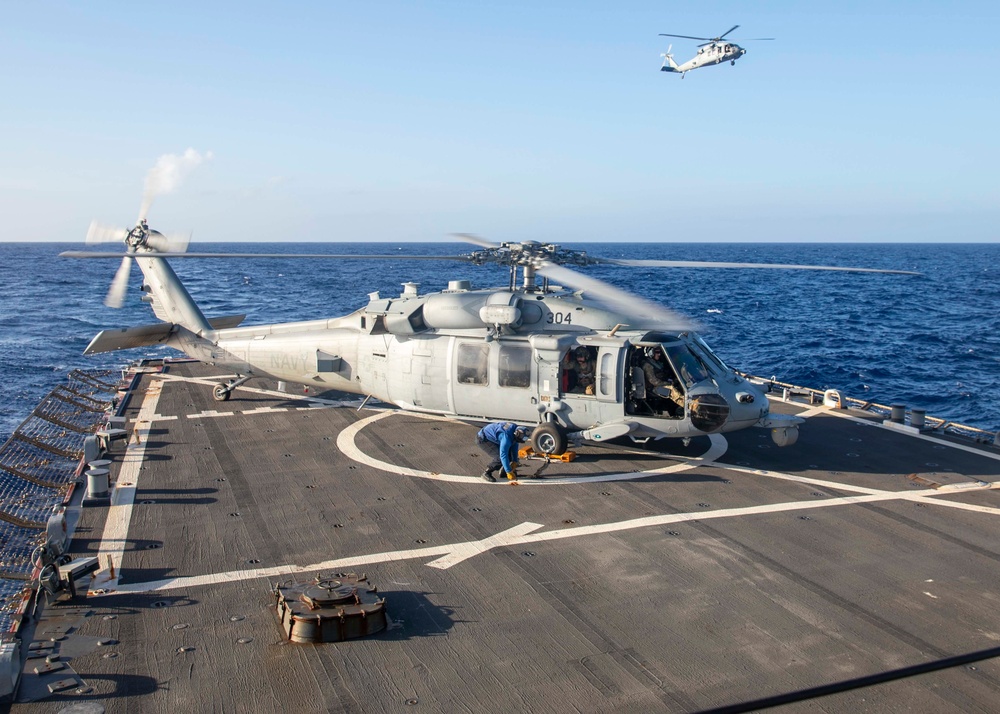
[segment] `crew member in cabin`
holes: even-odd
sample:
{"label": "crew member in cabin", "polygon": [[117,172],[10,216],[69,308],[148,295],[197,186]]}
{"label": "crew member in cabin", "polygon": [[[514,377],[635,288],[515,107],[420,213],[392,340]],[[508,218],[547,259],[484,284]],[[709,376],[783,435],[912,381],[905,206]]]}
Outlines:
{"label": "crew member in cabin", "polygon": [[573,354],[574,358],[570,367],[575,371],[575,385],[572,391],[594,396],[596,379],[595,378],[596,362],[592,357],[586,347],[581,346],[576,348]]}
{"label": "crew member in cabin", "polygon": [[490,482],[495,482],[494,472],[501,468],[509,480],[516,480],[516,473],[519,443],[527,438],[528,434],[527,429],[510,422],[500,422],[489,423],[477,433],[477,446],[491,459],[482,475],[483,479]]}
{"label": "crew member in cabin", "polygon": [[652,389],[656,395],[671,401],[683,411],[684,405],[684,393],[677,385],[672,371],[667,365],[662,349],[657,346],[646,349],[646,358],[642,366],[643,373],[646,385]]}

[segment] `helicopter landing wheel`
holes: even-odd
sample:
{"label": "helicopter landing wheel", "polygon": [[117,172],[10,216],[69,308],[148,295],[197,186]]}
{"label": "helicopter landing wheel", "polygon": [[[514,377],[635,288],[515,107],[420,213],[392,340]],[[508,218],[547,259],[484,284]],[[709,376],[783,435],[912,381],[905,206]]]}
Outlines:
{"label": "helicopter landing wheel", "polygon": [[735,64],[735,60],[731,60],[731,66],[734,66]]}
{"label": "helicopter landing wheel", "polygon": [[217,401],[228,401],[231,395],[231,391],[227,385],[219,384],[214,387],[213,392],[213,398]]}
{"label": "helicopter landing wheel", "polygon": [[532,449],[537,453],[549,455],[560,455],[565,452],[567,443],[565,432],[557,424],[551,423],[544,423],[537,426],[532,433],[531,438]]}

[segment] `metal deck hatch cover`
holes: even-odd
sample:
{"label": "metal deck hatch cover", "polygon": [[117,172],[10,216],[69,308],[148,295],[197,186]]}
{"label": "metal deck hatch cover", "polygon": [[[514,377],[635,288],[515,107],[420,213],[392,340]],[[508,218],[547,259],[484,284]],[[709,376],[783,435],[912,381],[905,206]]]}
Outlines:
{"label": "metal deck hatch cover", "polygon": [[285,634],[291,641],[305,643],[336,642],[375,634],[386,628],[385,598],[378,598],[376,586],[369,584],[365,575],[338,574],[332,577],[320,575],[312,583],[287,583],[276,586],[277,613]]}

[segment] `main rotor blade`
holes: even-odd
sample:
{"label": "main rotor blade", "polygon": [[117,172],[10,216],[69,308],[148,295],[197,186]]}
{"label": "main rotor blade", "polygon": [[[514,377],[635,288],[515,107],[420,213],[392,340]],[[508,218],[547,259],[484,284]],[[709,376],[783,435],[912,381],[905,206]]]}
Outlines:
{"label": "main rotor blade", "polygon": [[783,269],[798,270],[814,270],[881,273],[913,275],[922,275],[913,271],[835,266],[759,263],[714,262],[708,261],[651,260],[637,259],[611,259],[599,258],[599,262],[629,267],[701,268]]}
{"label": "main rotor blade", "polygon": [[633,327],[654,327],[667,331],[680,331],[696,329],[696,324],[687,318],[658,304],[626,292],[597,279],[551,263],[546,262],[537,268],[537,272],[552,280],[575,289],[584,291],[617,313],[629,319]]}
{"label": "main rotor blade", "polygon": [[[315,259],[398,260],[448,260],[466,262],[471,260],[468,256],[456,255],[445,255],[439,256],[394,254],[376,255],[352,254],[302,254],[280,253],[204,253],[176,252],[129,252],[124,257],[147,258],[169,258],[174,259],[189,258],[224,259],[234,258],[245,259],[263,258],[270,259]],[[60,253],[58,257],[71,258],[97,259],[120,258],[124,255],[120,252],[78,251],[65,251]]]}
{"label": "main rotor blade", "polygon": [[499,248],[500,246],[473,234],[463,233],[453,233],[452,236],[466,242],[474,244],[487,249]]}
{"label": "main rotor blade", "polygon": [[749,41],[765,41],[774,40],[777,38],[770,37],[768,38],[746,38],[738,40],[733,40],[738,42]]}
{"label": "main rotor blade", "polygon": [[659,36],[664,36],[681,38],[697,40],[703,40],[712,41],[713,38],[709,38],[689,36],[674,34],[663,33],[659,33]]}
{"label": "main rotor blade", "polygon": [[112,282],[104,302],[105,305],[112,308],[121,308],[123,304],[131,273],[131,258],[127,255],[124,256]]}
{"label": "main rotor blade", "polygon": [[732,27],[724,33],[717,38],[716,39],[720,40],[733,31],[739,27],[739,25],[735,25]]}
{"label": "main rotor blade", "polygon": [[192,235],[189,231],[188,233],[177,233],[161,234],[166,244],[167,250],[164,252],[179,253],[185,253],[190,242]]}
{"label": "main rotor blade", "polygon": [[89,245],[112,242],[122,242],[128,233],[128,229],[119,227],[103,225],[94,219],[90,225],[87,233],[85,242]]}

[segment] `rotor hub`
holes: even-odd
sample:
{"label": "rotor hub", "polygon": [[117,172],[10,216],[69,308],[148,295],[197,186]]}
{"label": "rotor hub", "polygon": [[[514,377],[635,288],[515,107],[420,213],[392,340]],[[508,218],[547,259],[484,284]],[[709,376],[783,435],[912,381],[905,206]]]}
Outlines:
{"label": "rotor hub", "polygon": [[600,261],[591,257],[584,251],[561,248],[559,245],[534,241],[503,243],[495,247],[486,247],[468,254],[469,261],[476,265],[494,264],[510,267],[527,267],[536,269],[546,264],[569,265],[584,266],[598,264]]}
{"label": "rotor hub", "polygon": [[149,237],[149,229],[145,220],[143,220],[129,231],[126,236],[125,241],[128,247],[133,250],[139,247],[146,245]]}

